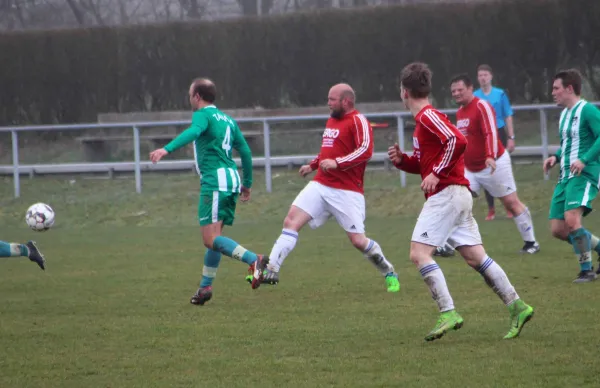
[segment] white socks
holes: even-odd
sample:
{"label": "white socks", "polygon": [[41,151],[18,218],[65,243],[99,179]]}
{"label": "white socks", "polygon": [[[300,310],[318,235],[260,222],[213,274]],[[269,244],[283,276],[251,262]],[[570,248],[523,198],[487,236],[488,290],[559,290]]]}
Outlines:
{"label": "white socks", "polygon": [[298,233],[292,230],[288,229],[283,229],[282,233],[276,241],[269,256],[269,263],[267,266],[268,269],[275,272],[279,272],[280,268],[283,263],[285,259],[294,248],[296,244],[298,237]]}
{"label": "white socks", "polygon": [[521,235],[524,241],[529,242],[535,242],[534,227],[531,219],[531,215],[527,207],[524,212],[519,215],[514,216],[514,220]]}
{"label": "white socks", "polygon": [[437,303],[440,312],[444,312],[454,310],[454,304],[446,283],[445,278],[441,270],[435,261],[418,268],[425,282],[429,288],[433,299]]}
{"label": "white socks", "polygon": [[394,273],[394,267],[385,257],[380,246],[376,241],[369,239],[367,246],[363,251],[364,256],[374,265],[383,276],[385,276],[390,273]]}
{"label": "white socks", "polygon": [[[477,269],[483,277],[487,283],[507,306],[520,298],[502,268],[492,259],[487,255],[478,269]],[[425,282],[429,288],[433,299],[437,302],[440,313],[441,312],[449,311],[454,309],[454,305],[443,274],[437,263],[433,262],[420,267],[419,270]]]}
{"label": "white socks", "polygon": [[487,283],[507,306],[519,298],[517,293],[502,268],[492,259],[487,255],[477,270],[484,278]]}

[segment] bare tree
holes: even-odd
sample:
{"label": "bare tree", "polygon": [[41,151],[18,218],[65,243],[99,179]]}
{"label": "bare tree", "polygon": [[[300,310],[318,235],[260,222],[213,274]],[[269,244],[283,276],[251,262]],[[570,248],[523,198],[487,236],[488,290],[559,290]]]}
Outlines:
{"label": "bare tree", "polygon": [[84,13],[80,6],[76,0],[66,0],[66,1],[74,16],[80,26],[85,26],[86,23]]}
{"label": "bare tree", "polygon": [[181,7],[185,11],[187,18],[194,19],[200,19],[206,7],[206,3],[199,4],[199,0],[179,0]]}
{"label": "bare tree", "polygon": [[259,3],[260,5],[261,15],[269,14],[270,11],[273,6],[275,0],[237,0],[241,8],[244,15],[258,15]]}
{"label": "bare tree", "polygon": [[467,0],[0,0],[0,30],[37,29],[137,24],[141,23],[168,22],[178,20],[209,20],[246,15],[266,15],[272,13],[285,13],[308,9],[315,9],[393,4],[409,2],[462,1]]}

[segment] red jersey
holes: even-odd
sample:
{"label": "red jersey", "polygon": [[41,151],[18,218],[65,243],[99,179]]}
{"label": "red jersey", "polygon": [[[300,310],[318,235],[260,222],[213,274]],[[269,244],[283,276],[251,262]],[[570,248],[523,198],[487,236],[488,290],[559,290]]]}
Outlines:
{"label": "red jersey", "polygon": [[415,116],[416,124],[413,136],[413,143],[414,151],[412,156],[403,153],[402,162],[395,167],[410,173],[420,174],[423,179],[432,173],[440,180],[434,192],[425,194],[426,198],[436,194],[451,185],[469,186],[469,182],[464,175],[464,154],[467,143],[466,139],[450,121],[447,116],[434,109],[431,105],[427,105]]}
{"label": "red jersey", "polygon": [[498,131],[496,125],[496,115],[493,108],[487,101],[474,97],[473,100],[466,105],[459,108],[457,112],[457,128],[467,137],[468,145],[465,154],[465,164],[468,171],[477,172],[486,168],[485,162],[487,158],[492,158],[495,160],[502,156],[505,150],[498,136]]}
{"label": "red jersey", "polygon": [[[320,153],[310,164],[311,168],[317,171],[314,180],[326,186],[338,189],[347,190],[364,193],[364,174],[367,163],[373,155],[372,127],[366,118],[356,110],[352,110],[339,119],[333,118],[328,119],[324,133]],[[338,164],[337,169],[325,172],[318,168],[320,161],[333,158]]]}

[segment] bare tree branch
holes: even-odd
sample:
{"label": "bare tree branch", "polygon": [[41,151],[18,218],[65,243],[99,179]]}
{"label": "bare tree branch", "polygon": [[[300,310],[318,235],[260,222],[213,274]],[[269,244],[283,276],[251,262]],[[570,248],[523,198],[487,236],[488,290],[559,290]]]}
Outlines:
{"label": "bare tree branch", "polygon": [[[144,1],[145,0],[139,0],[137,4],[132,10],[129,14],[128,17],[130,19],[135,19],[137,13],[142,5]],[[124,3],[127,0],[119,0],[122,2],[120,3]]]}
{"label": "bare tree branch", "polygon": [[82,7],[86,8],[91,14],[94,18],[97,24],[101,26],[104,26],[105,24],[104,20],[100,12],[96,2],[93,0],[88,0],[86,1],[82,0],[81,3]]}
{"label": "bare tree branch", "polygon": [[[237,0],[239,4],[242,9],[244,15],[258,15],[258,0]],[[265,15],[269,13],[273,5],[274,0],[261,0],[261,15]]]}
{"label": "bare tree branch", "polygon": [[185,10],[185,14],[188,18],[193,19],[200,19],[206,8],[206,4],[199,4],[198,0],[178,0],[182,10]]}
{"label": "bare tree branch", "polygon": [[13,4],[10,4],[12,2],[9,0],[6,2],[9,3],[12,7],[14,15],[16,15],[16,17],[19,21],[21,28],[25,29],[27,27],[22,8],[19,1],[17,0],[12,1]]}
{"label": "bare tree branch", "polygon": [[66,1],[74,15],[77,21],[80,26],[84,26],[85,24],[85,19],[84,14],[77,3],[73,0],[66,0]]}

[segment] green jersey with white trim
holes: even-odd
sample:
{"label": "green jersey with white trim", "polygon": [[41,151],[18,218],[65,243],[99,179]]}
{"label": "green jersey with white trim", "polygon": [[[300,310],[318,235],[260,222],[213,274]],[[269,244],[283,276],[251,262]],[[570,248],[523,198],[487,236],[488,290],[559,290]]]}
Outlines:
{"label": "green jersey with white trim", "polygon": [[595,106],[582,99],[571,108],[566,108],[562,111],[559,122],[559,132],[561,140],[561,145],[556,154],[557,159],[560,164],[560,169],[559,182],[565,181],[575,176],[570,170],[570,165],[578,159],[586,165],[582,173],[582,175],[598,187],[600,176],[600,110]]}
{"label": "green jersey with white trim", "polygon": [[[252,161],[251,152],[236,122],[229,116],[222,112],[213,104],[193,112],[192,125],[163,148],[170,153],[192,142],[194,143],[194,154],[197,170],[201,178],[202,190],[229,192],[240,192],[241,186],[252,188]],[[236,164],[232,157],[232,149],[237,150],[242,160],[243,182],[240,178]]]}

